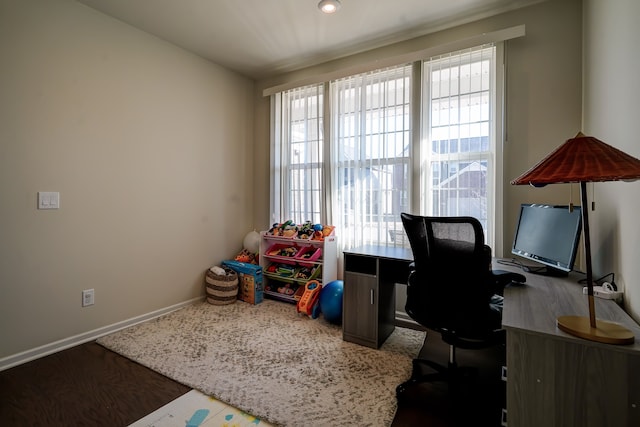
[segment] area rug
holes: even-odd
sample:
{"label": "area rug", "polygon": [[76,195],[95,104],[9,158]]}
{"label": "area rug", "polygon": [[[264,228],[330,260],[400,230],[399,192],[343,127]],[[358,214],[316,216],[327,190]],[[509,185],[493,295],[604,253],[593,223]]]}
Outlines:
{"label": "area rug", "polygon": [[320,426],[337,425],[386,426],[391,424],[397,408],[395,387],[411,376],[412,359],[418,354],[426,333],[398,327],[378,350],[343,341],[341,327],[329,323],[320,318],[314,319],[298,314],[294,305],[266,299],[262,304],[252,305],[241,301],[225,306],[196,303],[161,317],[100,338],[98,343],[164,375],[274,424],[285,426]]}

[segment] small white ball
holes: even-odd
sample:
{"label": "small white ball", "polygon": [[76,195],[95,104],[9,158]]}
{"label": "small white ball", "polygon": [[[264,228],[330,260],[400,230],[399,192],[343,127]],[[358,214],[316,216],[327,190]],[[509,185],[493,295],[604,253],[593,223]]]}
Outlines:
{"label": "small white ball", "polygon": [[258,253],[259,251],[260,238],[260,234],[254,230],[250,232],[244,237],[243,244],[244,249],[254,254]]}

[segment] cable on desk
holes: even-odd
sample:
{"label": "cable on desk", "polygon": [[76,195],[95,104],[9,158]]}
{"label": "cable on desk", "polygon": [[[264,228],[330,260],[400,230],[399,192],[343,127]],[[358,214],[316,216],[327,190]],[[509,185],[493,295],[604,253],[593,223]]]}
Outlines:
{"label": "cable on desk", "polygon": [[[525,264],[514,258],[509,259],[498,259],[497,262],[499,264],[511,266],[519,268],[525,272],[536,273],[544,272],[547,267],[543,266],[539,266],[529,265]],[[609,276],[614,274],[610,273],[595,281],[598,282]],[[576,282],[583,284],[586,283],[586,279],[581,279]],[[583,272],[575,269],[571,271],[581,274],[586,274]],[[612,276],[611,284],[615,287]]]}
{"label": "cable on desk", "polygon": [[[615,283],[615,274],[612,272],[594,280],[594,284],[600,285],[605,282],[605,281],[610,283],[614,290],[615,291],[617,291],[617,287]],[[586,284],[586,278],[578,280],[580,281],[577,282],[581,284]],[[611,280],[604,280],[608,278],[609,277],[611,277]]]}
{"label": "cable on desk", "polygon": [[510,266],[517,267],[521,269],[526,272],[530,272],[534,273],[538,271],[543,271],[546,267],[537,267],[529,265],[526,265],[514,258],[509,259],[497,259],[497,263]]}

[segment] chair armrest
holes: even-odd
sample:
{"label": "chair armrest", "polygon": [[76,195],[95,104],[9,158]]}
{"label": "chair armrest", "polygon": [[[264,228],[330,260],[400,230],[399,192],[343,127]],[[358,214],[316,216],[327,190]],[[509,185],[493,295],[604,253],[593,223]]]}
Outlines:
{"label": "chair armrest", "polygon": [[526,283],[526,277],[520,273],[512,272],[504,270],[492,270],[490,274],[494,289],[494,293],[502,295],[505,286],[509,285],[511,282]]}
{"label": "chair armrest", "polygon": [[407,286],[410,287],[413,285],[413,280],[415,276],[416,273],[415,262],[413,262],[408,265],[409,274],[407,278]]}

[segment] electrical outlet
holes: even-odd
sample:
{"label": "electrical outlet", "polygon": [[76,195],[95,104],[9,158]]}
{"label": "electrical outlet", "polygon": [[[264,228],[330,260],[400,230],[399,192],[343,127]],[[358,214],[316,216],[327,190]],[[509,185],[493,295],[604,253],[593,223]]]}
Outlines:
{"label": "electrical outlet", "polygon": [[90,289],[86,290],[82,290],[82,306],[84,307],[92,305],[94,305],[94,289]]}
{"label": "electrical outlet", "polygon": [[60,192],[38,192],[38,209],[59,209],[60,205]]}

